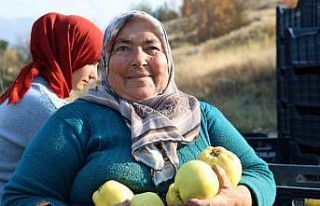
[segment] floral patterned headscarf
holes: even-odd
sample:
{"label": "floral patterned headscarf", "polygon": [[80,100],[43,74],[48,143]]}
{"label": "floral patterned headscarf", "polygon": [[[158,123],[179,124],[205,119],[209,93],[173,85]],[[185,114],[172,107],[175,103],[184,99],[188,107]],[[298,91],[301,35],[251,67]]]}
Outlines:
{"label": "floral patterned headscarf", "polygon": [[[90,90],[82,99],[104,105],[119,111],[124,118],[131,131],[132,147],[132,154],[135,160],[143,163],[151,168],[154,183],[157,185],[169,179],[173,178],[179,165],[179,161],[177,155],[177,144],[180,143],[186,144],[192,142],[198,137],[200,125],[201,114],[198,100],[194,97],[186,94],[178,90],[174,80],[174,66],[170,47],[167,35],[161,23],[155,18],[144,12],[135,10],[116,17],[105,30],[102,57],[102,80],[100,85]],[[126,23],[134,18],[140,18],[151,23],[157,31],[157,36],[160,40],[164,49],[164,52],[167,58],[169,77],[167,85],[163,92],[152,98],[139,102],[130,101],[123,98],[114,92],[108,81],[109,61],[114,42],[121,28],[125,27]]]}

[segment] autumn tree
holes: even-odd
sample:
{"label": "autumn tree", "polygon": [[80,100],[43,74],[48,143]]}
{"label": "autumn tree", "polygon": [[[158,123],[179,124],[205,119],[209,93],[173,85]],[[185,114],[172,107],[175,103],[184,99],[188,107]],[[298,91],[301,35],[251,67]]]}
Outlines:
{"label": "autumn tree", "polygon": [[245,0],[226,0],[222,1],[218,0],[185,0],[181,9],[182,15],[188,17],[192,16],[196,16],[197,21],[193,27],[197,30],[199,41],[203,41],[208,39],[212,37],[218,36],[226,33],[236,28],[242,26],[245,22],[245,18],[244,13],[245,5],[244,7]]}

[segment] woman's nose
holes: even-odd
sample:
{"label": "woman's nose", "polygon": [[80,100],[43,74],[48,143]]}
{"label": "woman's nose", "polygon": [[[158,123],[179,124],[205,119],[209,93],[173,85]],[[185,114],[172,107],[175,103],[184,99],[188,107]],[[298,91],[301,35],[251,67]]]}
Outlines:
{"label": "woman's nose", "polygon": [[147,58],[147,54],[145,53],[141,47],[137,47],[139,48],[134,49],[132,53],[131,65],[134,66],[143,66],[148,64]]}

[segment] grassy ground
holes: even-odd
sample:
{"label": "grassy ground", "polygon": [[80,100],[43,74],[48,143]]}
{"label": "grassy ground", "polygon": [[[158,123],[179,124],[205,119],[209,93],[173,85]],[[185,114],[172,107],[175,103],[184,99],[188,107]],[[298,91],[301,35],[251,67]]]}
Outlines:
{"label": "grassy ground", "polygon": [[270,9],[266,11],[264,19],[258,19],[246,27],[240,29],[220,38],[208,41],[200,45],[195,46],[191,45],[185,45],[173,51],[176,69],[176,80],[180,89],[187,93],[193,94],[201,100],[205,100],[217,106],[237,128],[244,132],[251,132],[255,131],[272,133],[276,133],[276,87],[275,64],[274,11]]}

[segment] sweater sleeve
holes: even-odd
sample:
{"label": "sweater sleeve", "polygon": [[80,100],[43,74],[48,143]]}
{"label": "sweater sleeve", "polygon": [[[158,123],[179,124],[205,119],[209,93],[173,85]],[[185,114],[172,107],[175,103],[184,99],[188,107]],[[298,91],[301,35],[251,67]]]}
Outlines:
{"label": "sweater sleeve", "polygon": [[251,193],[253,199],[254,205],[263,206],[267,206],[272,205],[275,199],[276,189],[274,178],[272,173],[269,169],[267,163],[256,155],[253,149],[246,141],[243,137],[218,109],[208,104],[202,103],[203,115],[207,122],[207,128],[211,143],[214,146],[220,145],[231,151],[237,155],[240,159],[243,167],[242,177],[239,184],[246,185],[249,189]]}
{"label": "sweater sleeve", "polygon": [[[83,122],[76,118],[72,118],[72,114],[59,110],[48,120],[44,126],[30,143],[23,156],[20,164],[7,185],[5,187],[2,201],[2,205],[22,205],[26,206],[30,205],[34,206],[41,202],[48,202],[52,205],[68,205],[69,191],[71,190],[73,179],[81,166],[83,159],[83,147],[84,143],[81,138],[87,135],[87,131],[83,126]],[[67,116],[69,118],[61,118]]]}

